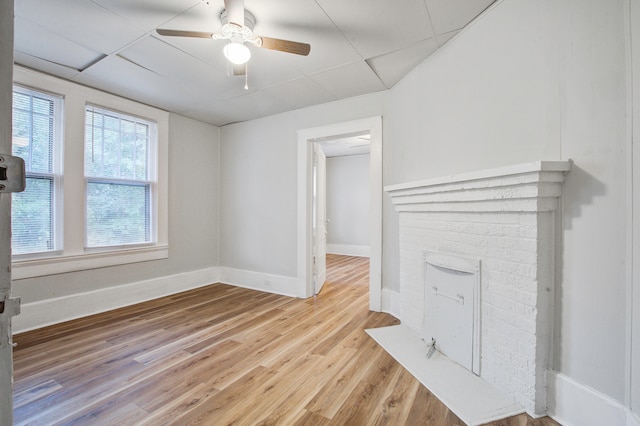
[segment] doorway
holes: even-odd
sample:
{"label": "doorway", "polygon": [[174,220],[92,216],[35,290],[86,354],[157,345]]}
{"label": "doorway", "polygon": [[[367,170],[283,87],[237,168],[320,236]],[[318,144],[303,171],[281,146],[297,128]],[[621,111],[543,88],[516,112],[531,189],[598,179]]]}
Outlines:
{"label": "doorway", "polygon": [[369,149],[370,153],[370,168],[369,172],[370,182],[370,236],[369,288],[370,310],[381,311],[381,303],[382,211],[382,123],[381,116],[301,130],[298,132],[298,263],[298,297],[312,297],[316,292],[314,281],[314,252],[316,252],[314,234],[314,154],[316,143],[339,138],[357,136],[366,134],[370,135]]}

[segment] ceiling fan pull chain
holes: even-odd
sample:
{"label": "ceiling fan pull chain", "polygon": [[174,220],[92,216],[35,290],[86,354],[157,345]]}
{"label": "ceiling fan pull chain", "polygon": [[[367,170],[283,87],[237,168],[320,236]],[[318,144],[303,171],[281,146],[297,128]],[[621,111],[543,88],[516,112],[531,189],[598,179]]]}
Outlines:
{"label": "ceiling fan pull chain", "polygon": [[248,63],[249,62],[245,63],[245,84],[244,89],[247,90],[248,90]]}

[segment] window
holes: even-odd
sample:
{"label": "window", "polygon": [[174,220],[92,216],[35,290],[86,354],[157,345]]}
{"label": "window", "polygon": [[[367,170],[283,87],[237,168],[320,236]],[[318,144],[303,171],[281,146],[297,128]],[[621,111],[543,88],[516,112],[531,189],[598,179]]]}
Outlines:
{"label": "window", "polygon": [[155,242],[154,229],[153,200],[155,187],[156,163],[156,128],[155,123],[142,119],[87,104],[85,118],[84,168],[86,183],[86,230],[85,235],[87,248],[117,247],[141,244],[149,244]]}
{"label": "window", "polygon": [[17,256],[39,253],[50,253],[62,249],[62,209],[61,182],[62,169],[61,160],[62,142],[61,133],[62,111],[62,97],[14,85],[13,94],[13,112],[12,147],[13,155],[24,158],[26,173],[26,190],[21,193],[14,193],[12,200],[12,253]]}
{"label": "window", "polygon": [[164,259],[169,255],[168,228],[168,166],[169,114],[164,111],[67,81],[16,66],[14,70],[13,125],[13,154],[24,158],[27,168],[27,191],[13,195],[12,226],[12,279],[17,280]]}

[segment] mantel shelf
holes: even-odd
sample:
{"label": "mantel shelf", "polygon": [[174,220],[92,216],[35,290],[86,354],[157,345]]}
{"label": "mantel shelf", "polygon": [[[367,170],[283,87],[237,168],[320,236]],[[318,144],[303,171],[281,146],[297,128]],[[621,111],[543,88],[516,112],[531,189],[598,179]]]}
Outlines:
{"label": "mantel shelf", "polygon": [[405,183],[385,187],[385,191],[391,196],[397,211],[475,211],[479,212],[492,211],[551,211],[557,209],[557,200],[561,193],[561,186],[565,175],[571,168],[571,161],[538,161],[504,167]]}

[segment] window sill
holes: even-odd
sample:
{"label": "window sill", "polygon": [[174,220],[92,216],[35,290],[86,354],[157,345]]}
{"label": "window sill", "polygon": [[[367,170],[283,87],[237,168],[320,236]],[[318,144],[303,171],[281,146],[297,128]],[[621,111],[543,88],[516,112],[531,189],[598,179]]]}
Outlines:
{"label": "window sill", "polygon": [[12,264],[12,279],[15,280],[73,272],[148,261],[168,258],[169,249],[167,245],[106,252],[94,253],[38,259],[17,261]]}

